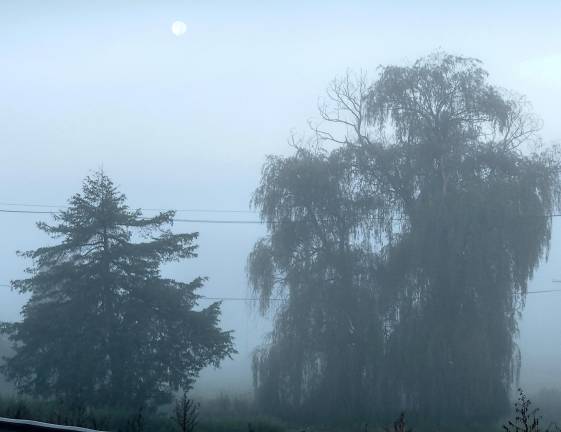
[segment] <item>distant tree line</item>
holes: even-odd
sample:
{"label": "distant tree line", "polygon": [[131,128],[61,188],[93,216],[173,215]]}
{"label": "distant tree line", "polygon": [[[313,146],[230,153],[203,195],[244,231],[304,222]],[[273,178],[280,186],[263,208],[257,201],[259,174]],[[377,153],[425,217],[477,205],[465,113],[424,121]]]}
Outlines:
{"label": "distant tree line", "polygon": [[520,361],[515,341],[518,315],[523,306],[529,278],[548,250],[553,212],[560,207],[560,159],[556,149],[540,146],[538,120],[532,115],[524,99],[488,83],[488,75],[478,60],[437,53],[406,67],[390,66],[380,68],[378,77],[370,84],[364,76],[350,74],[333,82],[328,91],[328,102],[320,107],[322,122],[315,126],[312,143],[294,142],[295,152],[289,156],[269,156],[252,201],[267,224],[268,234],[256,243],[248,259],[248,278],[264,312],[271,308],[270,298],[280,296],[287,299],[274,309],[274,328],[269,339],[254,355],[254,369],[257,401],[265,411],[285,417],[342,421],[389,415],[405,410],[435,419],[486,421],[505,413]]}

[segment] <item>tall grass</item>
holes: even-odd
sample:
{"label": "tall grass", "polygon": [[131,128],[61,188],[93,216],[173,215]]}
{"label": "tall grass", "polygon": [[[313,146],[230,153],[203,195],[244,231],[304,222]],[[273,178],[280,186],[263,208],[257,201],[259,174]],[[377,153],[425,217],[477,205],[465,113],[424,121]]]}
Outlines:
{"label": "tall grass", "polygon": [[[444,432],[448,430],[456,432],[492,432],[501,430],[500,425],[474,426],[461,425],[445,428],[436,428],[416,417],[412,428],[403,413],[388,428],[378,425],[370,426],[364,423],[335,428],[315,426],[300,427],[286,425],[272,419],[259,416],[252,402],[246,398],[222,395],[215,399],[205,400],[200,405],[184,395],[176,401],[174,409],[157,413],[140,410],[134,412],[109,408],[92,409],[80,407],[70,407],[58,401],[33,400],[28,398],[0,397],[0,416],[17,419],[27,419],[63,425],[71,425],[112,432],[289,432],[322,432],[326,431],[335,432]],[[502,426],[503,432],[561,432],[555,423],[543,420],[539,409],[535,407],[528,397],[520,390],[511,419],[505,421]],[[545,404],[552,415],[561,416],[556,408],[561,406],[561,392],[550,391],[539,393],[540,402]]]}
{"label": "tall grass", "polygon": [[167,412],[153,413],[140,410],[133,412],[125,410],[106,408],[93,409],[78,407],[69,407],[60,402],[54,401],[42,401],[25,398],[0,397],[0,417],[32,420],[63,425],[76,426],[111,432],[238,432],[282,432],[286,430],[281,424],[268,419],[243,417],[221,417],[203,416],[199,419],[189,417],[194,415],[194,402],[186,398],[177,402],[177,412]]}

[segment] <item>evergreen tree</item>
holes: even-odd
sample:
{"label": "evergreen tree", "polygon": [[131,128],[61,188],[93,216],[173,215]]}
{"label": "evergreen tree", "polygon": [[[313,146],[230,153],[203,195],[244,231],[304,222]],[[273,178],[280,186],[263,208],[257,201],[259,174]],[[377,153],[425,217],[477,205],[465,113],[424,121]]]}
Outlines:
{"label": "evergreen tree", "polygon": [[173,223],[174,211],[164,212],[152,217],[143,217],[141,211],[128,209],[125,198],[103,172],[98,172],[84,180],[82,191],[70,199],[68,208],[55,216],[56,224],[38,223],[39,228],[58,241],[56,245],[43,247],[21,254],[33,260],[29,278],[13,281],[13,288],[31,296],[22,310],[23,321],[3,324],[2,331],[8,334],[14,344],[15,354],[7,360],[4,371],[20,391],[37,397],[54,398],[85,405],[107,405],[137,408],[146,405],[156,406],[170,400],[172,392],[179,389],[188,390],[201,369],[209,364],[218,365],[221,360],[234,352],[231,332],[219,329],[220,305],[215,303],[199,311],[193,310],[197,303],[197,291],[205,280],[200,277],[187,284],[162,277],[160,267],[162,263],[196,257],[196,234],[173,234],[169,227]]}

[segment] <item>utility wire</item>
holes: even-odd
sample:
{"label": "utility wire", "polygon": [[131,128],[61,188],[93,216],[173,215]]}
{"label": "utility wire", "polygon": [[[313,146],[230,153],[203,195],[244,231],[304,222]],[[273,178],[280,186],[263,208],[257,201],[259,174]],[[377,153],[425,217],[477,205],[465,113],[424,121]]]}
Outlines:
{"label": "utility wire", "polygon": [[40,204],[22,203],[4,202],[0,202],[0,205],[7,206],[28,207],[52,208],[64,208],[69,206],[67,205],[54,205]]}
{"label": "utility wire", "polygon": [[56,214],[59,212],[51,211],[44,211],[20,210],[0,209],[0,212],[5,213],[12,213],[31,214]]}
{"label": "utility wire", "polygon": [[[59,211],[22,210],[20,209],[13,210],[9,209],[0,209],[0,213],[38,214],[58,214],[61,208],[69,208],[69,205],[58,205],[44,204],[26,203],[0,202],[1,206],[21,207],[54,208]],[[222,224],[264,224],[268,221],[254,220],[220,220],[206,219],[174,218],[173,222],[199,223]],[[191,209],[184,209],[174,210],[176,213],[181,212],[204,213],[226,213],[249,214],[258,214],[258,212],[253,210],[216,209],[203,209],[193,208]],[[521,218],[532,217],[561,217],[561,214],[553,214],[520,216]],[[170,209],[156,208],[139,208],[143,211],[167,211]],[[393,220],[398,221],[407,219],[404,217],[394,217]],[[270,221],[270,223],[279,223],[275,221]]]}
{"label": "utility wire", "polygon": [[[198,223],[221,224],[264,224],[266,221],[254,220],[225,220],[203,219],[194,219],[178,218],[174,218],[173,221],[175,222]],[[56,211],[49,211],[27,210],[23,210],[19,209],[15,210],[7,209],[0,209],[0,213],[25,214],[47,214],[54,215],[59,213]],[[215,210],[216,213],[219,210]],[[233,210],[228,212],[234,212]]]}
{"label": "utility wire", "polygon": [[[240,297],[215,297],[203,296],[199,296],[199,299],[207,300],[220,301],[260,301],[260,299],[258,298]],[[286,299],[278,298],[272,298],[268,300],[271,301],[283,301]],[[4,284],[0,284],[0,287],[11,287],[11,285],[10,284],[6,284],[2,283]]]}
{"label": "utility wire", "polygon": [[[257,211],[249,210],[244,210],[222,209],[200,209],[194,208],[196,209],[180,209],[173,211],[177,212],[206,213],[229,213],[250,214],[257,214]],[[160,208],[140,208],[140,210],[147,211],[159,211],[157,212],[167,211],[166,209]]]}
{"label": "utility wire", "polygon": [[[262,299],[257,298],[235,297],[214,297],[200,296],[200,298],[207,300],[229,301],[259,301]],[[268,300],[271,301],[283,301],[286,299],[278,298],[272,298]]]}
{"label": "utility wire", "polygon": [[[230,213],[251,214],[255,214],[259,212],[252,210],[217,209],[191,208],[189,209],[182,209],[174,210],[175,212],[198,213]],[[57,209],[68,208],[70,205],[54,205],[42,204],[22,203],[4,202],[0,202],[0,205],[4,206],[15,207],[25,207],[48,208],[52,208]],[[140,208],[140,210],[147,211],[158,211],[160,212],[169,210],[170,209],[158,208]]]}
{"label": "utility wire", "polygon": [[552,289],[548,290],[541,290],[531,291],[527,291],[527,294],[535,294],[548,293],[557,292],[561,292],[561,289]]}
{"label": "utility wire", "polygon": [[[174,218],[174,222],[200,223],[219,224],[263,224],[267,221],[251,220],[224,220],[202,219],[196,219]],[[213,213],[256,213],[255,211],[247,210],[211,209],[182,209],[175,212],[190,212]],[[0,202],[0,205],[6,206],[23,207],[50,208],[67,208],[69,205],[49,205],[41,204],[19,203]],[[49,214],[53,215],[59,213],[57,211],[22,210],[20,209],[0,209],[0,213],[33,214]],[[258,301],[261,300],[257,298],[235,297],[214,297],[200,296],[199,298],[207,300],[228,301]],[[553,289],[549,290],[545,290],[527,291],[527,294],[535,294],[557,292],[561,292],[561,289]],[[141,208],[141,210],[148,211],[166,211],[166,209],[156,208]],[[534,217],[561,217],[561,214],[550,214],[548,215],[537,215]],[[272,298],[271,301],[281,301],[284,299],[276,298]],[[0,284],[0,287],[10,287],[10,284]],[[561,283],[561,280],[553,280],[554,283]]]}
{"label": "utility wire", "polygon": [[[260,298],[240,297],[217,297],[199,296],[200,299],[220,301],[260,301]],[[527,291],[527,294],[536,294],[557,292],[561,292],[561,289],[552,289],[548,290],[541,290]],[[284,301],[287,299],[279,298],[272,298],[268,301]],[[11,284],[0,284],[0,287],[11,287]]]}
{"label": "utility wire", "polygon": [[265,224],[267,221],[251,220],[222,220],[200,219],[184,219],[180,218],[178,219],[174,218],[173,221],[176,222],[197,223],[218,224]]}
{"label": "utility wire", "polygon": [[[256,224],[277,223],[281,221],[244,220],[227,220],[205,219],[197,219],[175,218],[174,217],[173,222],[199,223],[218,224]],[[47,214],[54,215],[60,213],[57,211],[49,211],[27,210],[15,209],[17,210],[5,209],[0,209],[0,213],[25,214]],[[544,218],[542,217],[548,218],[561,217],[561,213],[555,213],[553,214],[519,216],[522,218],[536,217]],[[243,211],[231,210],[212,210],[215,212],[241,212]],[[405,220],[405,217],[394,217],[393,220],[396,221]],[[197,210],[202,212],[204,210]]]}
{"label": "utility wire", "polygon": [[[62,209],[71,207],[67,204],[59,205],[45,204],[25,203],[5,202],[0,200],[0,206],[19,207],[25,207],[50,208],[57,209],[57,211],[52,210],[50,211],[24,210],[17,209],[19,210],[0,209],[0,212],[5,212],[39,214],[57,214]],[[228,209],[204,208],[189,208],[187,209],[177,209],[172,211],[177,213],[181,212],[204,213],[228,213],[251,214],[258,214],[259,212],[255,210]],[[152,211],[165,212],[173,209],[165,208],[139,208],[139,210],[146,211]],[[557,214],[536,215],[532,215],[520,216],[523,217],[561,217],[561,214]],[[132,206],[131,209],[135,209]]]}

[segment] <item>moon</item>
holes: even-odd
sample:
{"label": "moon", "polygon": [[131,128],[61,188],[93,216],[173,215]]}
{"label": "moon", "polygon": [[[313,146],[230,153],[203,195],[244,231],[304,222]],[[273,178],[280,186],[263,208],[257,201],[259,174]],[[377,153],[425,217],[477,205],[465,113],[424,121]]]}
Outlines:
{"label": "moon", "polygon": [[186,32],[187,26],[184,21],[174,21],[171,27],[172,32],[175,36],[179,37],[183,35]]}

